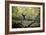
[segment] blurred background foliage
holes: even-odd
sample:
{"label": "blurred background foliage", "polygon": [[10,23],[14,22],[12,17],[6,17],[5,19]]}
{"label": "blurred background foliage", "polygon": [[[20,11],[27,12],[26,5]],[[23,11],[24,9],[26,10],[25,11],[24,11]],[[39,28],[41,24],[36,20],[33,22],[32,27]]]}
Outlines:
{"label": "blurred background foliage", "polygon": [[22,17],[21,18],[23,12],[24,15],[25,13],[27,20],[29,18],[30,19],[34,19],[39,13],[39,8],[35,7],[21,7],[13,6],[12,9],[12,17],[16,18],[17,19],[21,19]]}

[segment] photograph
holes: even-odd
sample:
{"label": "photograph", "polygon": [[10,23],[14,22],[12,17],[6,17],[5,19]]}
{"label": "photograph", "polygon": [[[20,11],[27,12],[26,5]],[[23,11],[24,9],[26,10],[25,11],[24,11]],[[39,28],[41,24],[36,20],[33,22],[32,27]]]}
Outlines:
{"label": "photograph", "polygon": [[5,33],[8,34],[12,34],[25,33],[31,33],[40,32],[44,32],[44,21],[45,17],[44,19],[45,14],[44,16],[45,12],[44,14],[45,8],[45,4],[43,3],[38,2],[40,3],[37,2],[26,2],[14,1],[6,1],[8,2],[4,2],[6,3],[5,6]]}
{"label": "photograph", "polygon": [[29,28],[34,27],[40,27],[40,7],[26,7],[16,6],[12,6],[12,28],[27,28],[31,27]]}

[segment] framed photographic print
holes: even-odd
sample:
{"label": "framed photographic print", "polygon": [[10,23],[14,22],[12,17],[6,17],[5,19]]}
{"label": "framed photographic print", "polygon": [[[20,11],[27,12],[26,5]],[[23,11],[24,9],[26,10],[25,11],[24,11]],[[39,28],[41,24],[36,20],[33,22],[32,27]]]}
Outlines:
{"label": "framed photographic print", "polygon": [[20,1],[22,2],[18,1],[6,1],[5,4],[5,31],[6,33],[4,34],[12,34],[23,33],[27,33],[40,32],[44,32],[44,18],[45,20],[44,15],[45,17],[44,13],[45,14],[44,12],[45,8],[44,10],[45,6],[44,8],[45,4],[44,3],[36,2],[24,2]]}

